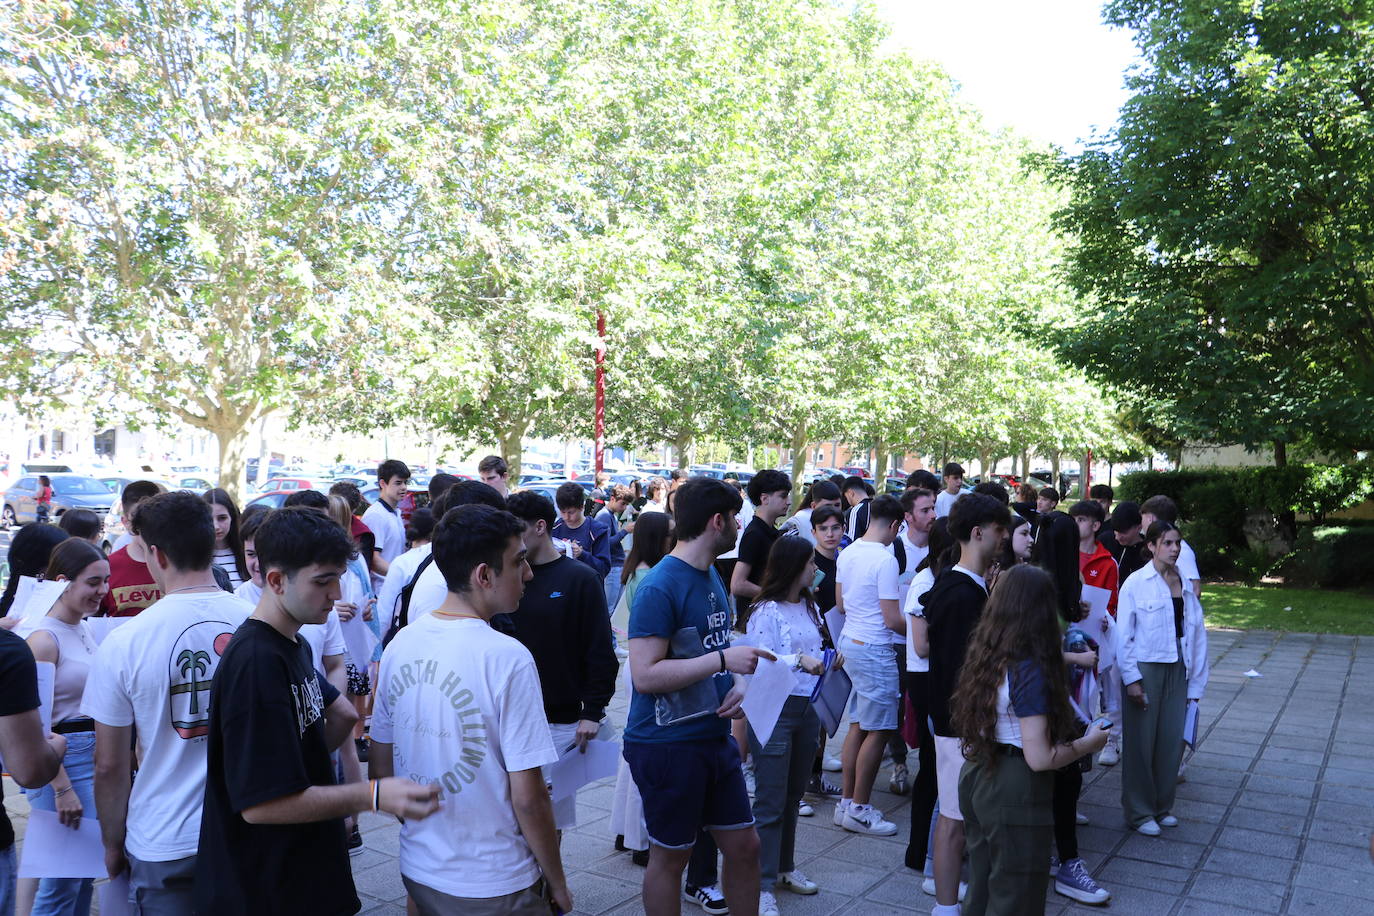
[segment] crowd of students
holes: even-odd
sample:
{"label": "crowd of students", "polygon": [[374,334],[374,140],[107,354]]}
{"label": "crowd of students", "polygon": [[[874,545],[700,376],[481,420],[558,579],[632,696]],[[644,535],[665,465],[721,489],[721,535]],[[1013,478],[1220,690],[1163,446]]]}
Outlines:
{"label": "crowd of students", "polygon": [[[282,509],[240,512],[227,492],[169,493],[141,480],[120,495],[127,535],[106,558],[80,515],[18,531],[10,548],[11,584],[0,604],[6,615],[22,575],[69,583],[26,640],[0,628],[0,754],[34,806],[71,828],[98,817],[109,876],[127,876],[132,910],[146,914],[355,913],[360,907],[348,859],[362,847],[358,815],[379,810],[400,818],[399,870],[414,914],[571,913],[574,904],[560,854],[561,831],[577,824],[576,792],[550,796],[555,762],[615,736],[605,714],[623,672],[631,694],[611,822],[617,845],[644,867],[643,906],[652,915],[679,913],[684,899],[711,913],[779,915],[778,891],[815,895],[821,888],[797,868],[797,822],[831,799],[835,825],[857,834],[892,836],[900,829],[876,806],[875,785],[886,761],[891,792],[912,797],[905,865],[920,873],[939,913],[1036,913],[1049,887],[1083,904],[1108,901],[1076,850],[1077,802],[1087,761],[1122,766],[1123,820],[1148,837],[1174,826],[1188,706],[1203,697],[1208,655],[1197,571],[1168,498],[1115,505],[1105,486],[1061,513],[1054,489],[1010,495],[995,483],[964,492],[960,466],[912,473],[904,493],[876,495],[862,478],[815,481],[790,517],[792,481],[778,470],[757,473],[744,495],[733,482],[677,475],[645,494],[609,484],[592,506],[580,484],[564,485],[554,498],[506,488],[507,464],[495,455],[480,464],[481,482],[436,475],[428,507],[400,515],[410,469],[393,459],[378,467],[380,499],[368,508],[353,485],[293,493]],[[0,814],[0,913],[87,914],[92,880],[52,878],[15,886],[14,831]],[[742,713],[749,680],[762,661],[788,666],[792,684],[771,733],[758,736]],[[845,741],[836,756],[811,700],[819,677],[838,666],[853,683]],[[51,734],[41,728],[35,661],[55,665]],[[1083,584],[1108,593],[1108,616],[1089,628]],[[1097,649],[1110,644],[1114,662],[1100,666]],[[96,635],[91,618],[117,618]]]}

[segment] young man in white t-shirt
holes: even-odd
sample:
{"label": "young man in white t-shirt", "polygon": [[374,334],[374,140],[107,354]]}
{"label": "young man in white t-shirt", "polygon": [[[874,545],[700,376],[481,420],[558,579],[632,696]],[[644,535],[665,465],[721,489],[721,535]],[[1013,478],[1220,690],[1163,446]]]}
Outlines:
{"label": "young man in white t-shirt", "polygon": [[[1176,503],[1169,496],[1157,495],[1146,500],[1140,507],[1142,536],[1155,520],[1162,520],[1177,526],[1179,513]],[[1200,599],[1202,585],[1195,554],[1193,549],[1184,539],[1176,565],[1182,579],[1189,582],[1195,595]]]}
{"label": "young man in white t-shirt", "polygon": [[[899,608],[906,608],[907,596],[918,568],[929,552],[929,537],[935,521],[935,493],[919,487],[908,487],[898,498],[903,510],[903,523],[891,547],[895,556],[899,556]],[[908,747],[901,733],[903,705],[899,705],[898,728],[889,735],[889,750],[893,761],[889,781],[889,791],[898,795],[906,795],[910,789],[910,775],[907,765]],[[898,671],[899,692],[904,690],[910,655],[905,634],[894,633],[893,642]]]}
{"label": "young man in white t-shirt", "polygon": [[943,479],[944,489],[936,496],[936,518],[948,517],[954,504],[962,495],[962,488],[965,474],[962,466],[954,462],[948,462],[943,469]]}
{"label": "young man in white t-shirt", "polygon": [[397,459],[389,459],[379,464],[378,473],[379,498],[364,513],[362,520],[375,537],[375,550],[370,560],[370,566],[374,593],[379,592],[390,563],[404,552],[406,541],[403,521],[398,505],[405,496],[411,475],[409,467]]}
{"label": "young man in white t-shirt", "polygon": [[[149,571],[164,596],[124,626],[112,630],[100,646],[90,669],[81,710],[96,722],[95,798],[110,877],[129,872],[130,894],[147,912],[190,913],[206,775],[206,738],[210,725],[210,688],[219,659],[236,629],[252,613],[252,606],[219,588],[211,571],[215,536],[209,506],[194,494],[181,491],[161,494],[139,503],[133,518],[134,529],[147,549]],[[137,782],[131,782],[134,730],[142,750]]]}
{"label": "young man in white t-shirt", "polygon": [[515,611],[531,574],[522,540],[523,523],[508,512],[483,505],[469,505],[447,512],[434,531],[432,555],[448,586],[448,598],[435,610],[415,617],[394,638],[383,654],[373,719],[370,774],[374,779],[399,774],[441,787],[441,810],[427,820],[402,824],[399,867],[411,900],[422,916],[454,913],[547,916],[553,903],[564,914],[574,909],[559,851],[552,807],[541,768],[558,759],[544,715],[540,684],[532,655],[521,643],[490,628],[491,617]]}
{"label": "young man in white t-shirt", "polygon": [[871,791],[890,733],[897,728],[900,691],[893,633],[906,631],[900,614],[898,562],[889,549],[904,517],[901,504],[896,497],[886,494],[869,503],[869,523],[863,537],[840,553],[837,563],[837,608],[845,615],[839,650],[845,657],[845,669],[853,682],[849,729],[842,752],[843,774],[842,797],[835,811],[835,824],[853,832],[890,836],[896,833],[896,825],[883,819],[881,812],[870,805]]}

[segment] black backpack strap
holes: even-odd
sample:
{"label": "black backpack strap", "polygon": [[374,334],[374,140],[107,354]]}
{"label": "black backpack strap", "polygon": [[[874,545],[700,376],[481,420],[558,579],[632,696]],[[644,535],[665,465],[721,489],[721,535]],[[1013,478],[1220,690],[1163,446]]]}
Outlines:
{"label": "black backpack strap", "polygon": [[899,575],[905,574],[907,566],[907,554],[903,542],[903,538],[899,535],[893,542],[894,554],[899,564]]}
{"label": "black backpack strap", "polygon": [[432,564],[434,559],[432,553],[423,559],[410,580],[401,590],[398,608],[383,639],[383,646],[387,646],[397,633],[408,624],[408,614],[411,598],[422,573]]}

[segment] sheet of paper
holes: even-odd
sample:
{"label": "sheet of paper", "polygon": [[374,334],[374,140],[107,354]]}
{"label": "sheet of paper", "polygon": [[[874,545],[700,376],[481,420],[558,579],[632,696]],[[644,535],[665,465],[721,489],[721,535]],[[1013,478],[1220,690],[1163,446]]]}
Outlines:
{"label": "sheet of paper", "polygon": [[51,732],[52,724],[52,711],[54,696],[56,667],[54,663],[48,662],[36,662],[38,692],[40,700],[40,717],[45,735]]}
{"label": "sheet of paper", "polygon": [[1187,703],[1183,736],[1183,741],[1191,747],[1196,747],[1199,722],[1199,703],[1195,700],[1191,700]]}
{"label": "sheet of paper", "polygon": [[750,726],[762,746],[766,745],[770,739],[784,705],[795,685],[795,679],[791,667],[780,661],[759,658],[755,673],[750,677],[742,705]]}
{"label": "sheet of paper", "polygon": [[834,645],[838,648],[846,616],[835,607],[825,613],[825,621]]}
{"label": "sheet of paper", "polygon": [[91,617],[84,621],[94,641],[99,646],[113,629],[134,619],[133,617]]}
{"label": "sheet of paper", "polygon": [[23,606],[16,601],[12,607],[11,616],[21,617],[21,622],[14,630],[15,634],[26,639],[36,628],[39,621],[46,616],[68,585],[66,581],[44,581],[34,583]]}
{"label": "sheet of paper", "polygon": [[602,740],[589,741],[585,753],[574,748],[566,752],[550,767],[549,774],[552,798],[556,801],[573,794],[587,784],[616,775],[622,751],[620,743]]}
{"label": "sheet of paper", "polygon": [[127,873],[98,886],[99,910],[101,916],[133,916],[133,911],[129,901],[129,882]]}
{"label": "sheet of paper", "polygon": [[1263,677],[1263,675],[1255,669],[1251,668],[1243,675],[1250,678],[1256,678]]}
{"label": "sheet of paper", "polygon": [[19,878],[99,878],[107,875],[99,822],[95,817],[83,816],[76,829],[63,826],[54,812],[31,809],[23,842]]}
{"label": "sheet of paper", "polygon": [[1109,590],[1084,584],[1081,589],[1081,599],[1090,606],[1091,610],[1086,618],[1077,625],[1099,645],[1098,671],[1106,670],[1115,663],[1115,652],[1114,635],[1111,631],[1112,621],[1108,612],[1108,604],[1111,594]]}
{"label": "sheet of paper", "polygon": [[379,641],[358,612],[347,621],[341,621],[341,629],[349,659],[357,667],[362,668],[371,662],[373,652]]}
{"label": "sheet of paper", "polygon": [[37,583],[37,578],[30,576],[21,576],[18,581],[14,598],[10,608],[9,616],[22,618],[24,610]]}

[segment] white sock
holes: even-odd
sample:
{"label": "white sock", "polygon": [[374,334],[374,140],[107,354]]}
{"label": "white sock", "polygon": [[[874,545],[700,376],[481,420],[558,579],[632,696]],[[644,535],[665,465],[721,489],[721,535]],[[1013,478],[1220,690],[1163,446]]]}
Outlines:
{"label": "white sock", "polygon": [[953,905],[946,906],[936,903],[931,910],[931,916],[960,916],[961,912],[961,906],[957,903]]}
{"label": "white sock", "polygon": [[841,809],[845,809],[851,807],[853,803],[851,798],[842,798],[837,806]]}

